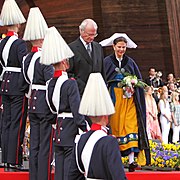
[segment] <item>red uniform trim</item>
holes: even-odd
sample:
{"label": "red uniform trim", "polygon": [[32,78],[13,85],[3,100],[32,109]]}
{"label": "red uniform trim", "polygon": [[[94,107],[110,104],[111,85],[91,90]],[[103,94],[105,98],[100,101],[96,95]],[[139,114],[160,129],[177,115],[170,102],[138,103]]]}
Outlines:
{"label": "red uniform trim", "polygon": [[53,77],[56,77],[54,78],[59,77],[61,76],[63,71],[61,70],[57,70],[56,72],[55,70]]}
{"label": "red uniform trim", "polygon": [[31,52],[36,52],[41,51],[41,48],[37,46],[33,46],[31,50]]}
{"label": "red uniform trim", "polygon": [[18,37],[18,34],[16,32],[12,31],[8,31],[7,34],[7,36],[13,36],[14,35]]}
{"label": "red uniform trim", "polygon": [[52,128],[51,132],[50,141],[50,145],[49,143],[50,147],[49,146],[50,150],[49,148],[48,162],[48,180],[51,180],[51,163],[53,152],[52,154],[53,150],[52,152],[53,142],[53,135],[55,130],[53,129],[55,128]]}
{"label": "red uniform trim", "polygon": [[102,130],[107,133],[107,131],[106,127],[102,126],[99,124],[92,124],[91,126],[91,130],[95,131],[98,130]]}
{"label": "red uniform trim", "polygon": [[20,123],[18,133],[18,139],[16,153],[16,164],[19,164],[19,149],[21,144],[20,143],[20,138],[22,127],[23,122],[21,121],[23,121],[24,109],[25,104],[26,100],[26,99],[24,96],[23,102],[21,114]]}

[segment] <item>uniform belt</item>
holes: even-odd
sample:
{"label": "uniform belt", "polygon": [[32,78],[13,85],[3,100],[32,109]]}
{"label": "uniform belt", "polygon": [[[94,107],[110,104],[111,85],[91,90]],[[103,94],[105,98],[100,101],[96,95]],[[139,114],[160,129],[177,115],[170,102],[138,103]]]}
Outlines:
{"label": "uniform belt", "polygon": [[4,69],[3,67],[4,71],[17,72],[21,72],[21,68],[17,67],[4,67]]}
{"label": "uniform belt", "polygon": [[46,90],[46,85],[42,85],[32,84],[32,90]]}
{"label": "uniform belt", "polygon": [[65,117],[73,118],[73,117],[72,113],[63,112],[63,113],[58,114],[58,117],[67,118]]}

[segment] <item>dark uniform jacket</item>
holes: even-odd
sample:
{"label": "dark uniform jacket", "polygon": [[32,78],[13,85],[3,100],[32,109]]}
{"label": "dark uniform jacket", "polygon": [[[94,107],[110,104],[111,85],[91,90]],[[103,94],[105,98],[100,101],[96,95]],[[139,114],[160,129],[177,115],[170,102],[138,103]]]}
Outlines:
{"label": "dark uniform jacket", "polygon": [[[14,36],[13,32],[8,32],[6,37],[1,41],[0,46],[0,60],[3,66],[19,68],[21,68],[23,57],[24,56],[27,54],[27,47],[25,41],[22,40],[17,38],[12,44],[9,50],[9,53],[7,61],[7,65],[6,66],[3,57],[3,51],[6,44],[11,36]],[[4,71],[1,87],[1,94],[8,95],[24,95],[24,92],[20,91],[20,85],[19,80],[20,74],[21,73],[17,72],[6,71],[5,73]]]}
{"label": "dark uniform jacket", "polygon": [[[34,47],[32,50],[33,51],[29,53],[23,62],[23,66],[22,70],[23,78],[21,82],[21,90],[24,91],[25,89],[27,94],[28,92],[30,87],[28,86],[33,85],[39,85],[46,86],[46,82],[53,77],[54,70],[52,65],[46,65],[42,64],[39,62],[40,58],[40,56],[36,59],[32,59],[35,54],[36,53],[40,53],[39,55],[41,55],[41,50],[39,52],[38,49]],[[31,92],[31,96],[30,96],[28,109],[30,113],[45,113],[50,108],[47,106],[46,97],[46,91],[44,90],[33,89]],[[32,83],[31,83],[27,73],[28,73],[28,70],[30,63],[33,60],[35,60],[36,61],[34,65],[34,72],[33,79]]]}
{"label": "dark uniform jacket", "polygon": [[[125,180],[126,178],[124,170],[121,159],[121,155],[119,150],[119,146],[117,140],[113,136],[109,136],[105,135],[107,136],[102,137],[95,143],[89,165],[89,168],[87,176],[89,178],[108,180]],[[81,171],[85,171],[84,168],[82,161],[82,153],[83,149],[91,135],[96,131],[93,127],[94,125],[98,126],[95,124],[93,124],[90,131],[82,135],[78,143],[77,148],[77,157],[76,154],[76,150],[74,150],[74,152],[72,156],[72,161],[69,174],[69,180],[85,180],[84,174]],[[80,169],[78,167],[76,158],[78,158],[78,162]]]}
{"label": "dark uniform jacket", "polygon": [[100,44],[96,42],[93,41],[91,44],[92,48],[92,59],[89,55],[85,47],[79,37],[78,39],[71,43],[69,45],[71,49],[74,53],[74,55],[70,60],[70,67],[68,70],[68,72],[69,76],[73,76],[77,81],[81,97],[82,95],[90,73],[93,73],[100,72],[104,79],[105,81],[106,79],[106,77],[104,68],[104,64],[103,59],[104,59],[103,50]]}
{"label": "dark uniform jacket", "polygon": [[[80,97],[78,89],[77,83],[75,80],[71,79],[67,79],[61,86],[60,95],[59,107],[58,114],[60,114],[64,112],[67,113],[72,113],[73,117],[74,118],[68,117],[64,118],[60,117],[57,118],[57,114],[54,114],[51,112],[47,114],[47,119],[51,119],[50,123],[55,124],[56,122],[56,127],[54,139],[55,140],[55,144],[61,146],[74,146],[74,143],[75,137],[78,133],[78,129],[79,127],[82,131],[86,131],[86,123],[84,117],[78,113],[79,106],[80,102]],[[53,103],[52,98],[55,86],[57,80],[60,75],[56,76],[53,79],[49,81],[48,86],[48,103],[51,109],[56,113],[56,109]],[[56,74],[61,73],[59,74],[63,73],[60,71]]]}

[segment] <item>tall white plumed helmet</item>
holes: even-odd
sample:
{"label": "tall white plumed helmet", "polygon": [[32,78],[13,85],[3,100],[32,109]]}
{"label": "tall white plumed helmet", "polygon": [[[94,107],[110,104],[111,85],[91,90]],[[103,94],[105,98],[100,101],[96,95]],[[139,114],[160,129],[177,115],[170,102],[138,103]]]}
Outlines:
{"label": "tall white plumed helmet", "polygon": [[46,31],[47,31],[48,27],[46,22],[39,8],[38,7],[34,7],[30,9],[27,21],[25,30],[23,38],[25,41],[29,41],[33,40],[44,39]]}
{"label": "tall white plumed helmet", "polygon": [[0,20],[0,26],[3,26],[3,23],[1,19]]}
{"label": "tall white plumed helmet", "polygon": [[68,45],[62,37],[55,27],[52,27],[48,29],[46,33],[42,47],[42,55],[40,58],[40,63],[47,65],[54,64],[55,64],[64,60],[70,58],[74,56],[74,54]]}
{"label": "tall white plumed helmet", "polygon": [[26,20],[23,15],[15,0],[5,0],[5,1],[2,8],[0,18],[2,21],[4,26],[9,25],[21,24],[26,22]]}
{"label": "tall white plumed helmet", "polygon": [[89,77],[80,103],[79,112],[81,114],[89,116],[97,116],[110,115],[114,113],[115,111],[114,106],[112,102],[111,98],[105,83],[100,73],[91,73]]}

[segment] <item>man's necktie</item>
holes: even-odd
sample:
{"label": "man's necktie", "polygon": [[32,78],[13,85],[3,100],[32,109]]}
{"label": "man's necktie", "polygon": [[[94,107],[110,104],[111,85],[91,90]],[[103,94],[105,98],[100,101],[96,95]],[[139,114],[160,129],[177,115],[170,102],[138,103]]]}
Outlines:
{"label": "man's necktie", "polygon": [[91,43],[87,44],[87,51],[90,57],[91,57],[91,49],[90,44]]}

